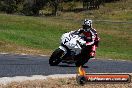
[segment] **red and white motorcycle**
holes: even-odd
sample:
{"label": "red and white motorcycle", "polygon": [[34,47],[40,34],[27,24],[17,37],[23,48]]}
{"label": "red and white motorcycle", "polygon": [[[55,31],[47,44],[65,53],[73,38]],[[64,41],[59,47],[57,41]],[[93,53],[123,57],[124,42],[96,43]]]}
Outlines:
{"label": "red and white motorcycle", "polygon": [[76,66],[79,67],[77,66],[82,66],[86,63],[87,63],[90,58],[90,56],[92,49],[92,45],[88,45],[87,47],[86,43],[87,42],[83,40],[81,36],[77,35],[74,31],[70,32],[69,32],[62,35],[61,40],[61,44],[58,49],[55,50],[50,57],[49,62],[49,63],[51,66],[55,66],[59,64],[60,62],[65,63],[71,64],[75,63]]}

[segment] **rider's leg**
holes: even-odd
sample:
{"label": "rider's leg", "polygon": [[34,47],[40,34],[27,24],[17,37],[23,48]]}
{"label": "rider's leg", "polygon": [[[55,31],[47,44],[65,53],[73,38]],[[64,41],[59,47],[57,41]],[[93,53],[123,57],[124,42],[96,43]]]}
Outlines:
{"label": "rider's leg", "polygon": [[97,49],[96,45],[93,45],[92,48],[92,52],[90,54],[91,58],[94,58],[96,54],[96,47]]}

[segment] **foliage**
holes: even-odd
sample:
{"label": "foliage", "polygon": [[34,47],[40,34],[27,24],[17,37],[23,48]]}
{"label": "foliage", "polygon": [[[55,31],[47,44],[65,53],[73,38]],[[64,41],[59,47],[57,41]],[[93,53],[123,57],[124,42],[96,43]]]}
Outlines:
{"label": "foliage", "polygon": [[5,11],[7,13],[14,13],[15,12],[17,7],[16,4],[15,0],[1,0],[1,3],[0,1],[1,5],[0,10],[3,11]]}
{"label": "foliage", "polygon": [[[100,5],[104,2],[118,1],[120,0],[0,0],[0,11],[5,12],[10,14],[15,13],[20,13],[26,15],[39,15],[39,11],[43,9],[45,5],[46,6],[47,4],[51,4],[50,5],[52,9],[52,15],[56,15],[60,4],[64,2],[65,3],[66,3],[70,5],[69,7],[69,9],[74,9],[75,6],[77,6],[72,3],[79,2],[83,2],[83,9],[88,9],[86,10],[93,9],[98,9]],[[70,4],[69,3],[70,1]]]}
{"label": "foliage", "polygon": [[26,15],[39,15],[39,10],[40,10],[45,6],[48,1],[49,0],[34,0],[30,1],[32,0],[28,0],[23,4],[23,8],[22,13],[24,13]]}

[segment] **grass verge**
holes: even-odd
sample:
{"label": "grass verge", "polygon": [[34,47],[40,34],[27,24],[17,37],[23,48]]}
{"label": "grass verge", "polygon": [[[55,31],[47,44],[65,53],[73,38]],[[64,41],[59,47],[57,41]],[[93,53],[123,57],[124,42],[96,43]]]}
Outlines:
{"label": "grass verge", "polygon": [[[20,53],[35,54],[51,54],[53,50],[57,48],[59,46],[60,38],[62,34],[68,31],[77,29],[81,27],[81,21],[85,18],[89,18],[94,20],[93,25],[96,30],[97,28],[97,31],[100,37],[101,37],[101,41],[98,49],[97,50],[97,56],[95,57],[104,58],[121,59],[132,60],[132,45],[131,47],[132,41],[132,28],[131,30],[132,13],[131,9],[132,7],[130,4],[131,0],[125,0],[127,1],[123,1],[116,3],[105,4],[105,6],[101,6],[99,10],[95,10],[82,12],[75,13],[73,12],[61,13],[60,16],[54,17],[31,17],[12,15],[0,14],[0,52],[10,52],[14,53],[16,52]],[[99,21],[101,20],[111,20],[109,21]]]}

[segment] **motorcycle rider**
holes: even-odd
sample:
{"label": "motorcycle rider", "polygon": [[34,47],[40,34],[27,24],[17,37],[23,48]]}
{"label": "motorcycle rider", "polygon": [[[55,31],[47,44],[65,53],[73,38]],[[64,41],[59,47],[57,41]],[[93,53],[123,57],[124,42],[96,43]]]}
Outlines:
{"label": "motorcycle rider", "polygon": [[90,55],[91,59],[92,58],[94,57],[96,53],[96,49],[98,46],[98,45],[100,38],[98,36],[97,31],[93,28],[92,27],[92,20],[86,19],[83,21],[82,28],[78,29],[80,30],[75,31],[75,33],[81,36],[86,42],[86,46],[91,45],[92,45],[92,49]]}
{"label": "motorcycle rider", "polygon": [[72,31],[68,32],[63,34],[61,37],[61,46],[53,52],[49,60],[49,64],[53,66],[56,65],[57,65],[61,62],[68,63],[75,63],[76,66],[79,67],[77,66],[82,66],[86,63],[87,63],[89,59],[94,57],[95,56],[96,48],[98,47],[99,39],[100,39],[97,34],[96,30],[93,28],[92,27],[92,20],[86,19],[83,21],[82,28],[78,29],[80,30]]}

